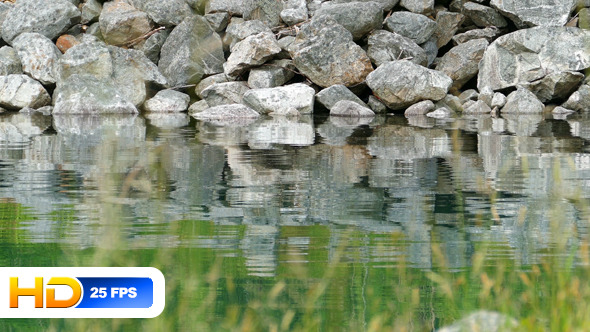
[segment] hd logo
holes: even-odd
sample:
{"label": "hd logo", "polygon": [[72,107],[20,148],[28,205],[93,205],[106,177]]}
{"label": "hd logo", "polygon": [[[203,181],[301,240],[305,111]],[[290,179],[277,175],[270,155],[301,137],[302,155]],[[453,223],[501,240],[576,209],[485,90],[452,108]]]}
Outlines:
{"label": "hd logo", "polygon": [[165,282],[164,277],[160,271],[154,268],[0,268],[0,318],[145,318],[156,317],[163,311],[165,303]]}

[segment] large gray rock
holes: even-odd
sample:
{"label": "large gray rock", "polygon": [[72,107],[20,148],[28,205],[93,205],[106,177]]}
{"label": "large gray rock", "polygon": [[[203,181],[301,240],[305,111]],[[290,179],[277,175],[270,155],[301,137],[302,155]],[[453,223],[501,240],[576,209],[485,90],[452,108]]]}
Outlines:
{"label": "large gray rock", "polygon": [[230,15],[226,12],[222,12],[220,13],[213,13],[204,15],[213,30],[219,33],[223,32],[227,27],[229,23],[230,19]]}
{"label": "large gray rock", "polygon": [[574,9],[576,4],[576,0],[537,0],[533,1],[511,0],[491,0],[490,5],[498,10],[505,16],[511,19],[519,28],[523,28],[537,26],[564,26],[569,19],[569,15]]}
{"label": "large gray rock", "polygon": [[371,33],[368,38],[368,47],[367,54],[371,60],[377,67],[387,62],[403,59],[407,59],[410,61],[419,65],[426,66],[428,63],[428,59],[425,51],[412,40],[395,33],[383,30],[378,30]]}
{"label": "large gray rock", "polygon": [[466,32],[457,34],[451,38],[455,44],[459,44],[464,43],[468,41],[476,39],[485,38],[490,43],[500,35],[501,33],[499,29],[495,27],[489,27],[482,29],[475,29],[467,31]]}
{"label": "large gray rock", "polygon": [[425,100],[423,101],[422,101],[412,105],[405,110],[404,113],[405,116],[416,116],[425,115],[430,112],[434,110],[435,108],[433,101],[429,100]]}
{"label": "large gray rock", "polygon": [[[445,98],[446,95],[453,82],[448,76],[443,73],[420,66],[406,60],[388,62],[379,67],[367,77],[367,84],[376,96],[390,108],[394,110],[403,109],[417,102],[424,100],[439,100]],[[396,76],[391,74],[396,72]]]}
{"label": "large gray rock", "polygon": [[316,101],[327,109],[331,109],[336,103],[342,100],[346,100],[354,102],[364,107],[368,106],[344,85],[334,85],[324,89],[315,95]]}
{"label": "large gray rock", "polygon": [[244,16],[246,10],[248,10],[247,6],[244,6],[244,0],[210,0],[206,2],[205,12],[208,13],[223,12],[227,12],[236,16]]}
{"label": "large gray rock", "polygon": [[554,100],[563,100],[569,97],[580,85],[584,79],[584,74],[576,72],[569,72],[561,72],[551,73],[541,79],[528,84],[524,84],[524,86],[534,93],[538,97],[541,102],[546,102]]}
{"label": "large gray rock", "polygon": [[370,32],[377,29],[381,29],[383,20],[383,11],[380,4],[373,2],[363,2],[337,3],[325,2],[315,14],[316,15],[327,15],[332,17],[341,25],[351,32],[354,40],[358,40]]}
{"label": "large gray rock", "polygon": [[533,93],[526,89],[518,86],[518,89],[507,96],[506,104],[501,111],[503,113],[532,114],[539,113],[543,113],[544,105]]}
{"label": "large gray rock", "polygon": [[283,59],[285,60],[275,60],[257,68],[253,68],[250,72],[248,78],[248,85],[252,88],[268,88],[280,86],[284,84],[294,77],[295,73],[294,74],[295,67],[291,60]]}
{"label": "large gray rock", "polygon": [[578,90],[573,93],[562,106],[568,109],[571,109],[577,111],[590,111],[590,86],[585,84],[580,86]]}
{"label": "large gray rock", "polygon": [[209,75],[223,72],[223,64],[225,61],[221,39],[217,33],[212,29],[205,18],[198,15],[186,18],[180,25],[176,26],[162,47],[160,60],[158,64],[160,71],[166,78],[170,86],[175,86],[198,83],[204,75]]}
{"label": "large gray rock", "polygon": [[77,7],[67,0],[54,0],[50,1],[42,0],[19,0],[7,13],[2,26],[2,37],[7,43],[11,44],[12,40],[22,33],[29,32],[37,32],[51,39],[56,38],[75,24],[79,22],[81,18],[81,14]]}
{"label": "large gray rock", "polygon": [[65,80],[70,76],[75,74],[90,75],[100,79],[107,79],[111,77],[113,72],[113,65],[111,56],[107,47],[104,43],[96,42],[80,43],[67,50],[60,60],[60,79]]}
{"label": "large gray rock", "polygon": [[51,84],[55,83],[59,77],[59,71],[60,69],[59,60],[62,54],[53,42],[46,37],[38,33],[23,33],[13,40],[13,46],[21,61],[23,71],[43,84]]}
{"label": "large gray rock", "polygon": [[336,103],[330,110],[330,116],[356,117],[372,117],[376,114],[370,109],[355,102],[347,100],[341,100]]}
{"label": "large gray rock", "polygon": [[2,25],[5,18],[9,10],[13,7],[13,3],[7,2],[0,2],[0,38],[2,35]]}
{"label": "large gray rock", "polygon": [[153,97],[147,100],[144,104],[144,110],[151,112],[181,112],[187,110],[190,99],[189,95],[175,90],[166,89],[160,91]]}
{"label": "large gray rock", "polygon": [[245,21],[241,18],[237,17],[233,17],[226,30],[223,39],[224,46],[228,46],[230,50],[234,45],[248,37],[254,35],[265,32],[272,34],[272,30],[259,20],[255,20]]}
{"label": "large gray rock", "polygon": [[91,75],[82,75],[74,74],[59,82],[54,92],[54,109],[53,114],[97,114],[120,113],[124,114],[129,113],[133,114],[138,112],[136,107],[121,94],[117,86],[109,79],[100,80]]}
{"label": "large gray rock", "polygon": [[201,93],[202,98],[207,101],[207,104],[211,107],[220,105],[233,104],[237,104],[242,103],[242,100],[245,93],[251,89],[248,86],[245,82],[237,81],[238,82],[233,82],[215,83],[204,89]]}
{"label": "large gray rock", "polygon": [[441,58],[436,67],[436,69],[446,74],[454,81],[453,86],[458,89],[462,87],[465,83],[477,75],[479,68],[479,64],[485,51],[489,44],[487,40],[483,39],[476,39],[456,46],[450,50]]}
{"label": "large gray rock", "polygon": [[492,8],[472,2],[468,2],[463,5],[464,10],[464,14],[471,19],[473,23],[479,27],[483,28],[493,26],[499,28],[507,27],[507,23],[503,16],[496,10]]}
{"label": "large gray rock", "polygon": [[399,0],[332,0],[333,3],[341,3],[362,2],[367,2],[372,1],[378,3],[384,11],[389,11],[398,4]]}
{"label": "large gray rock", "polygon": [[171,33],[167,30],[162,30],[153,34],[144,41],[133,47],[135,49],[143,52],[149,60],[157,65],[160,58],[160,51],[166,40]]}
{"label": "large gray rock", "polygon": [[452,38],[458,30],[464,21],[465,18],[463,14],[445,11],[442,11],[437,13],[436,20],[437,26],[433,36],[436,38],[436,43],[438,48],[440,48],[448,43]]}
{"label": "large gray rock", "polygon": [[295,40],[289,47],[291,55],[295,65],[302,74],[319,86],[326,87],[336,84],[341,84],[349,86],[363,82],[368,74],[373,70],[370,59],[362,48],[353,42],[351,33],[336,22],[331,16],[316,16],[308,23],[302,26]]}
{"label": "large gray rock", "polygon": [[8,109],[14,109],[18,110],[26,107],[35,108],[39,108],[47,105],[51,102],[51,98],[43,86],[38,82],[26,75],[10,74],[12,75],[0,76],[0,107]]}
{"label": "large gray rock", "polygon": [[431,13],[434,9],[434,0],[401,0],[400,5],[405,8],[412,12],[422,14],[427,14]]}
{"label": "large gray rock", "polygon": [[392,15],[385,20],[386,29],[411,39],[417,44],[421,44],[426,42],[432,36],[436,29],[436,22],[423,15],[404,11],[399,11],[391,14]]}
{"label": "large gray rock", "polygon": [[21,74],[23,73],[22,69],[22,65],[17,53],[13,48],[8,46],[3,46],[5,47],[0,48],[0,75],[3,76],[13,74]]}
{"label": "large gray rock", "polygon": [[234,45],[231,50],[231,53],[226,62],[223,66],[225,75],[236,76],[241,74],[245,71],[255,66],[261,65],[274,56],[282,51],[276,40],[275,36],[270,33],[265,32],[250,36]]}
{"label": "large gray rock", "polygon": [[81,6],[81,23],[86,24],[97,21],[102,11],[102,3],[97,0],[88,0]]}
{"label": "large gray rock", "polygon": [[469,105],[465,105],[463,113],[466,114],[490,114],[492,110],[484,101],[480,100],[476,101],[472,101]]}
{"label": "large gray rock", "polygon": [[287,115],[294,114],[308,114],[313,112],[315,90],[307,85],[299,83],[289,85],[280,87],[263,89],[256,89],[250,90],[243,95],[243,103],[260,113],[265,114],[271,113],[274,114],[283,114]]}
{"label": "large gray rock", "polygon": [[281,19],[288,25],[291,26],[304,21],[308,19],[308,11],[307,4],[305,0],[286,0],[284,3],[283,9],[280,14]]}
{"label": "large gray rock", "polygon": [[195,90],[196,95],[200,98],[203,98],[202,92],[208,87],[214,84],[219,83],[223,83],[232,81],[232,78],[231,78],[224,74],[216,74],[203,79],[196,85]]}
{"label": "large gray rock", "polygon": [[192,10],[185,0],[168,0],[164,1],[160,0],[132,0],[133,5],[140,10],[146,13],[156,24],[164,26],[174,26],[179,24],[187,17],[192,15]]}
{"label": "large gray rock", "polygon": [[245,12],[243,16],[246,20],[259,20],[265,24],[269,27],[276,27],[280,25],[280,14],[283,9],[282,1],[270,0],[248,0],[244,2]]}
{"label": "large gray rock", "polygon": [[192,116],[198,119],[211,121],[212,120],[230,120],[239,118],[243,119],[252,118],[257,118],[261,115],[259,113],[247,106],[240,104],[231,104],[227,105],[221,105],[209,108],[201,112],[196,113]]}
{"label": "large gray rock", "polygon": [[585,50],[590,43],[590,31],[575,28],[537,27],[529,29],[521,30],[499,37],[488,47],[480,64],[480,71],[478,77],[478,87],[480,91],[486,86],[497,90],[535,81],[540,79],[551,73],[566,71],[579,71],[590,67],[590,52]]}
{"label": "large gray rock", "polygon": [[128,3],[121,1],[106,2],[100,15],[99,20],[100,31],[105,40],[108,44],[121,46],[147,33],[152,29],[148,15],[144,12],[137,9]]}

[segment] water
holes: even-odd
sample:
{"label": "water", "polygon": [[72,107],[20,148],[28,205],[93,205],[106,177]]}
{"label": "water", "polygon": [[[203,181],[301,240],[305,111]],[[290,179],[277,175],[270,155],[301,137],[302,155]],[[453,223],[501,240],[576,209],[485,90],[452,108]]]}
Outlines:
{"label": "water", "polygon": [[[512,269],[526,271],[549,256],[573,257],[573,266],[589,266],[575,249],[588,239],[590,188],[590,116],[580,114],[562,120],[538,115],[498,118],[488,116],[448,120],[387,116],[358,120],[319,116],[294,119],[268,117],[247,123],[211,124],[194,121],[184,114],[102,117],[48,117],[11,114],[0,117],[0,222],[0,265],[5,266],[155,266],[162,270],[167,280],[167,309],[157,320],[103,320],[99,322],[55,320],[0,321],[2,330],[39,329],[62,330],[98,328],[115,330],[144,329],[147,323],[154,330],[228,329],[232,326],[287,329],[302,323],[325,330],[368,329],[377,313],[412,314],[411,319],[434,328],[476,309],[468,306],[448,311],[437,298],[436,285],[429,273],[443,268],[452,274],[471,270],[478,247],[487,248],[483,266],[492,267],[507,263]],[[317,313],[317,322],[305,322],[307,310]],[[553,250],[564,242],[565,252]],[[400,287],[416,292],[403,293]]]}

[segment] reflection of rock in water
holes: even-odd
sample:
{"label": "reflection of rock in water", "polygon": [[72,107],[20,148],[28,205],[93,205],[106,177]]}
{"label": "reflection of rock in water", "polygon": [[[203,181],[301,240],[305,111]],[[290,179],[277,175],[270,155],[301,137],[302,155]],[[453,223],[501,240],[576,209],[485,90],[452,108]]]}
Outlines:
{"label": "reflection of rock in water", "polygon": [[275,144],[280,144],[296,146],[305,146],[314,144],[315,135],[312,118],[309,116],[304,116],[292,118],[281,116],[277,116],[257,122],[253,124],[249,133],[248,145],[254,149],[266,149],[270,148]]}
{"label": "reflection of rock in water", "polygon": [[276,249],[279,232],[278,226],[262,225],[248,225],[245,233],[240,245],[243,255],[246,260],[245,264],[249,275],[261,277],[275,277],[277,262],[276,253]]}
{"label": "reflection of rock in water", "polygon": [[378,128],[374,132],[373,136],[369,137],[368,150],[370,154],[379,158],[393,160],[397,159],[406,160],[421,158],[443,157],[451,154],[451,141],[446,131],[439,129],[431,129],[429,130],[410,127],[390,125]]}
{"label": "reflection of rock in water", "polygon": [[159,128],[164,129],[171,129],[183,127],[189,125],[190,119],[188,115],[184,113],[170,112],[171,113],[155,112],[149,112],[144,115],[150,122],[150,124]]}
{"label": "reflection of rock in water", "polygon": [[44,131],[48,129],[51,124],[51,117],[43,115],[39,113],[25,114],[19,113],[4,115],[0,116],[0,143],[12,143],[25,142],[29,141],[31,137],[41,135]]}

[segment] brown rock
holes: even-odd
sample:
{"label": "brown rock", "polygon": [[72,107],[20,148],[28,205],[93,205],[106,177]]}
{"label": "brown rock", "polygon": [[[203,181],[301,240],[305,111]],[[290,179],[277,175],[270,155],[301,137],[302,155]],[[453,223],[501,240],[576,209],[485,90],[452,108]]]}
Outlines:
{"label": "brown rock", "polygon": [[56,45],[61,52],[64,53],[69,49],[74,46],[80,43],[74,36],[66,34],[64,34],[59,37],[56,42]]}

